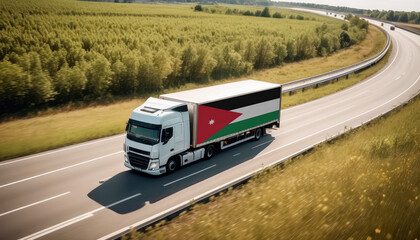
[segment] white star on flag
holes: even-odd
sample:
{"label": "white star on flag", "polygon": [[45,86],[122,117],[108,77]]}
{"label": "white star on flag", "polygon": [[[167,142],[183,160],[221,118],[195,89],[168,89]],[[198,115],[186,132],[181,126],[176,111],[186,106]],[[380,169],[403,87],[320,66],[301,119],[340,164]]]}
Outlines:
{"label": "white star on flag", "polygon": [[209,121],[209,125],[213,125],[215,122],[216,121],[212,119]]}

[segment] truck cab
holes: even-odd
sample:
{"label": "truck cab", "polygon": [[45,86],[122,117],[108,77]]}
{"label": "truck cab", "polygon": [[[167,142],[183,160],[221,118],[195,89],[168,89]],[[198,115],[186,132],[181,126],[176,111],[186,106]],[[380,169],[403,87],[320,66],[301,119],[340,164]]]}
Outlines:
{"label": "truck cab", "polygon": [[187,104],[183,103],[153,98],[149,98],[144,104],[134,110],[131,115],[126,127],[126,136],[124,146],[124,164],[126,167],[153,175],[159,175],[166,172],[168,168],[173,169],[179,163],[172,161],[172,166],[168,166],[168,160],[173,156],[185,151],[190,148],[190,125]]}

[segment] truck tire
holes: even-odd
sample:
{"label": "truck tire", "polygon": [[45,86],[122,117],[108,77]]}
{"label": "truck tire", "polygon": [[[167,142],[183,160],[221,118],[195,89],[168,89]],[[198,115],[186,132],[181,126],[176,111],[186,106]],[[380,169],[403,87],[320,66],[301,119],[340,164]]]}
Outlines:
{"label": "truck tire", "polygon": [[179,164],[176,158],[173,157],[169,159],[166,165],[166,172],[169,174],[174,172],[178,169],[179,165]]}
{"label": "truck tire", "polygon": [[263,135],[263,130],[262,128],[259,128],[255,129],[255,141],[256,141],[260,140]]}
{"label": "truck tire", "polygon": [[215,153],[215,149],[216,150],[214,145],[212,144],[211,144],[207,146],[205,150],[205,154],[204,158],[206,159],[209,159],[213,157]]}

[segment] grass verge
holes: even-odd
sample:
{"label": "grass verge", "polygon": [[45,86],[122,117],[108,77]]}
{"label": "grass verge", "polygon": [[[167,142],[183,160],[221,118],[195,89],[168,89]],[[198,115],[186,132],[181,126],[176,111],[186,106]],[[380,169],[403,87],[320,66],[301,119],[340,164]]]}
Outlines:
{"label": "grass verge", "polygon": [[132,232],[123,239],[288,239],[418,239],[420,235],[420,123],[420,97],[416,97],[407,106],[398,108],[386,116],[375,120],[370,124],[350,132],[331,142],[322,144],[309,153],[287,161],[283,166],[273,167],[253,178],[246,184],[210,198],[210,203],[194,205],[191,211],[185,212],[168,223],[162,222],[142,233]]}
{"label": "grass verge", "polygon": [[418,31],[420,31],[420,24],[414,24],[406,23],[396,22],[394,23],[405,27],[406,27],[414,29]]}
{"label": "grass verge", "polygon": [[[18,119],[0,123],[0,160],[31,154],[85,141],[124,132],[125,124],[129,117],[132,110],[144,102],[145,98],[137,98],[103,106],[90,107],[71,111],[66,111],[62,109],[57,109],[39,113],[39,116],[23,119]],[[220,81],[214,81],[204,84],[187,84],[179,88],[166,90],[165,92],[174,92],[230,82],[246,79],[254,79],[277,83],[283,83],[319,74],[356,63],[376,54],[383,49],[386,39],[380,30],[375,27],[371,27],[366,39],[360,44],[338,52],[328,57],[322,58],[316,58],[256,72],[247,77],[231,79]],[[315,98],[306,97],[318,91],[305,91],[305,95],[295,94],[290,99],[286,96],[283,107],[299,104]],[[351,80],[341,81],[331,89],[327,86],[322,94],[316,94],[316,99],[326,94],[333,93],[339,84],[344,84],[339,90],[349,83],[353,84],[364,79],[360,74],[358,80]],[[370,71],[371,75],[380,68],[371,68],[363,72]]]}

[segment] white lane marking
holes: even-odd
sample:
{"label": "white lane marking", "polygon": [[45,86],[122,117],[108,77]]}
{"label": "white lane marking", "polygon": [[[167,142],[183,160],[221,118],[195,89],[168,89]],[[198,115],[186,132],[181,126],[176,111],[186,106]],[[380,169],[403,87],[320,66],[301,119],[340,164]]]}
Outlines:
{"label": "white lane marking", "polygon": [[395,80],[396,81],[400,79],[401,77],[402,76],[398,76]]}
{"label": "white lane marking", "polygon": [[71,192],[65,192],[67,193],[63,193],[46,199],[30,204],[13,210],[0,214],[0,217],[17,211],[22,210],[29,207],[40,204],[53,199],[63,196],[70,193]]}
{"label": "white lane marking", "polygon": [[93,216],[94,214],[95,213],[107,208],[109,208],[126,201],[141,195],[141,193],[137,193],[137,194],[131,196],[111,204],[106,206],[101,207],[87,213],[78,216],[60,223],[51,227],[45,229],[30,235],[20,239],[21,240],[30,240],[39,238],[56,231],[73,224]]}
{"label": "white lane marking", "polygon": [[[341,94],[353,90],[353,88],[358,87],[365,84],[378,77],[387,71],[393,64],[397,58],[399,53],[399,46],[398,41],[395,40],[397,52],[396,53],[393,60],[392,61],[388,66],[376,75],[365,81],[359,83],[351,87],[345,89],[336,93],[337,94],[339,93]],[[315,103],[322,99],[325,99],[334,95],[336,95],[335,94],[331,94],[321,98],[295,106],[284,109],[283,112],[286,111],[296,108],[298,108],[306,105]]]}
{"label": "white lane marking", "polygon": [[284,122],[287,122],[293,120],[302,116],[309,115],[315,112],[331,107],[335,105],[337,105],[350,100],[354,98],[359,97],[359,96],[367,93],[370,91],[363,91],[358,94],[354,95],[349,98],[345,99],[343,99],[332,104],[319,108],[317,108],[311,111],[308,111],[302,114],[297,114],[297,116],[292,118],[285,119]]}
{"label": "white lane marking", "polygon": [[66,221],[43,230],[33,234],[19,239],[20,240],[31,240],[36,239],[51,233],[58,230],[66,227],[83,220],[93,216],[92,214],[85,214]]}
{"label": "white lane marking", "polygon": [[74,146],[71,146],[59,149],[60,150],[54,150],[38,154],[20,159],[16,160],[11,160],[6,162],[0,163],[0,166],[2,166],[27,160],[52,154],[59,152],[76,148],[93,144],[105,141],[111,140],[115,138],[121,137],[121,136],[125,134],[122,134],[115,136],[104,139],[94,141],[86,143],[78,144]]}
{"label": "white lane marking", "polygon": [[30,180],[43,176],[47,175],[61,171],[71,168],[98,160],[104,158],[117,154],[121,153],[124,151],[120,151],[99,157],[83,162],[79,163],[69,166],[58,169],[48,172],[20,180],[6,184],[0,186],[0,188],[3,188],[12,185]]}
{"label": "white lane marking", "polygon": [[216,165],[217,164],[213,165],[204,169],[201,170],[194,173],[181,178],[171,182],[165,184],[162,186],[166,186],[165,187],[177,182],[185,179],[197,174],[207,170],[216,166]]}
{"label": "white lane marking", "polygon": [[415,82],[408,88],[406,90],[395,97],[380,105],[363,113],[349,119],[345,120],[330,127],[316,132],[312,134],[294,141],[290,143],[280,147],[274,149],[257,156],[256,158],[258,158],[264,156],[268,154],[276,151],[289,146],[296,143],[311,137],[320,133],[328,130],[338,126],[347,122],[355,119],[361,116],[371,112],[383,106],[396,99],[412,88],[418,81],[420,79],[420,75],[419,75]]}
{"label": "white lane marking", "polygon": [[235,157],[241,154],[242,153],[237,153],[232,156]]}
{"label": "white lane marking", "polygon": [[264,145],[272,142],[273,141],[275,140],[273,139],[268,141],[267,141],[263,143],[257,145],[253,147],[252,148],[252,149],[257,148]]}
{"label": "white lane marking", "polygon": [[[305,127],[309,125],[312,125],[314,123],[312,120],[312,122],[298,126],[298,127],[291,129],[288,130],[275,135],[273,136],[275,137],[289,133],[301,128]],[[327,119],[331,117],[342,113],[345,112],[351,108],[355,107],[354,106],[350,106],[350,107],[345,108],[340,111],[334,113],[323,117],[323,118],[318,119],[314,122],[323,121],[321,120]]]}

